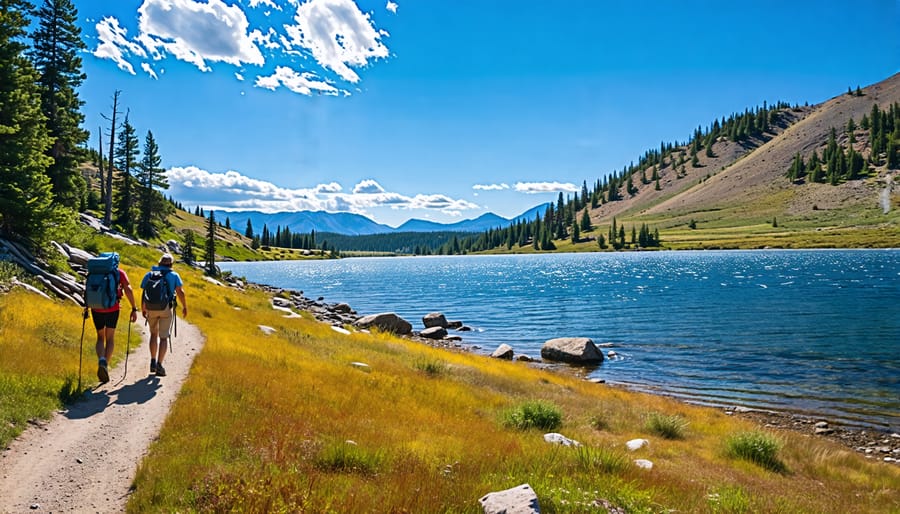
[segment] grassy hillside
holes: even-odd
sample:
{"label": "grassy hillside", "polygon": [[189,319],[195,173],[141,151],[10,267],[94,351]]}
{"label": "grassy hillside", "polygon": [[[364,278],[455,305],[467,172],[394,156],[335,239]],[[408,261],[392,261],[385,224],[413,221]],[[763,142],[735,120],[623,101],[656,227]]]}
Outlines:
{"label": "grassy hillside", "polygon": [[[740,144],[725,140],[717,141],[713,146],[714,157],[699,153],[699,167],[685,166],[686,175],[679,179],[672,165],[660,168],[660,191],[655,191],[655,184],[637,184],[639,193],[622,201],[611,202],[591,211],[592,221],[604,232],[614,215],[620,224],[647,223],[659,228],[665,248],[754,248],[766,246],[803,248],[828,247],[900,247],[900,171],[883,166],[871,169],[869,177],[844,182],[836,186],[813,183],[793,184],[785,175],[797,152],[806,157],[816,150],[821,154],[832,128],[842,137],[849,118],[859,122],[876,104],[884,111],[900,100],[900,77],[899,73],[880,83],[864,88],[861,96],[841,95],[814,107],[795,108],[790,112],[789,126],[772,130],[768,141],[753,140]],[[855,149],[865,156],[868,149],[868,132],[859,129]],[[882,195],[887,185],[893,183],[889,198],[890,212],[883,212]],[[687,228],[693,219],[695,228]]]}
{"label": "grassy hillside", "polygon": [[[686,405],[670,399],[631,392],[526,365],[437,349],[384,334],[340,334],[308,317],[284,318],[262,291],[241,291],[204,281],[197,271],[181,269],[192,306],[190,321],[198,325],[208,339],[160,435],[139,470],[128,509],[132,512],[480,512],[476,499],[489,492],[530,482],[540,498],[542,512],[594,512],[601,499],[630,512],[890,512],[900,507],[900,467],[870,460],[827,441],[795,433],[770,431],[717,410]],[[57,406],[76,372],[80,311],[74,307],[16,292],[0,296],[0,403],[20,405],[15,414],[0,408],[0,427],[45,415]],[[124,266],[132,274],[155,261],[155,251],[99,242],[122,252]],[[579,449],[545,443],[542,435],[553,430],[583,443]],[[630,453],[624,443],[634,438],[648,438],[650,446]],[[31,407],[24,399],[42,397],[47,407]],[[653,461],[651,470],[637,468],[634,458]],[[273,326],[277,332],[265,336],[258,325]]]}

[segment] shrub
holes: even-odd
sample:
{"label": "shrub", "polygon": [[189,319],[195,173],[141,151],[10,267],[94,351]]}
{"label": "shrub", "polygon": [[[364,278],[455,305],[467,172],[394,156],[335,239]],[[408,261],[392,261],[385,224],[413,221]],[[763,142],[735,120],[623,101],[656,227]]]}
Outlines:
{"label": "shrub", "polygon": [[378,451],[368,451],[361,448],[355,443],[347,441],[329,444],[319,453],[315,461],[316,467],[322,471],[343,472],[373,475],[377,473],[385,458],[383,453]]}
{"label": "shrub", "polygon": [[782,446],[780,441],[774,437],[758,431],[738,433],[727,440],[727,456],[749,461],[771,471],[778,472],[783,472],[787,469],[777,455]]}
{"label": "shrub", "polygon": [[684,438],[684,433],[687,426],[687,421],[680,416],[676,415],[668,416],[658,413],[651,413],[648,417],[644,428],[649,432],[667,439],[680,439]]}
{"label": "shrub", "polygon": [[543,430],[553,430],[561,426],[561,421],[562,417],[560,409],[551,403],[538,400],[526,402],[511,409],[505,412],[503,418],[503,424],[508,427],[517,428],[523,430],[531,428],[537,428]]}
{"label": "shrub", "polygon": [[420,360],[415,363],[415,368],[429,376],[438,376],[447,371],[447,364],[439,360],[435,359],[433,360]]}

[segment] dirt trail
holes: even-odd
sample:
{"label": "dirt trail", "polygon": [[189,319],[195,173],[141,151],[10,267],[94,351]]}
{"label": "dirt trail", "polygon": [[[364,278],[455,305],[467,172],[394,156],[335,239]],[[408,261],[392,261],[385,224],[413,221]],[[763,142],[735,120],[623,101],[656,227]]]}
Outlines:
{"label": "dirt trail", "polygon": [[[157,438],[162,424],[184,381],[195,356],[204,344],[203,336],[195,326],[178,319],[174,348],[165,359],[167,377],[149,375],[148,332],[144,324],[134,324],[131,329],[142,332],[142,344],[129,356],[127,375],[123,382],[124,361],[110,371],[110,382],[86,394],[85,399],[56,414],[49,422],[33,425],[0,454],[0,513],[40,512],[123,512],[138,465],[147,453],[150,443]],[[84,380],[95,380],[96,361],[85,361]],[[125,344],[125,327],[120,323],[116,344]],[[93,346],[94,334],[89,329],[85,336],[85,344]]]}

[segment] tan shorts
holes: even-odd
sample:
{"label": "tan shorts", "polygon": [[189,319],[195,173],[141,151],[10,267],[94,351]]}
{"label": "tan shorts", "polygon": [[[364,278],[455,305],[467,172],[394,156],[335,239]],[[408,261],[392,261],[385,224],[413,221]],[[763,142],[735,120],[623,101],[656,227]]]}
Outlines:
{"label": "tan shorts", "polygon": [[161,339],[168,339],[173,320],[172,309],[166,309],[162,310],[148,310],[148,322],[151,334],[158,332],[158,337]]}

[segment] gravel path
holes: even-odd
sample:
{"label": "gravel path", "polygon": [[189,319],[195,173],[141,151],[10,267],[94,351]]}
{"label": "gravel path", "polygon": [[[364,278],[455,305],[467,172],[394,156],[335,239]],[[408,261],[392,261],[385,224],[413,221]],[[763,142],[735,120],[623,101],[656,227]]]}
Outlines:
{"label": "gravel path", "polygon": [[[124,512],[137,467],[158,435],[168,412],[179,392],[195,356],[202,347],[204,340],[198,328],[179,319],[174,346],[165,359],[167,377],[149,375],[148,332],[145,325],[135,324],[132,329],[142,331],[142,343],[129,357],[127,374],[123,382],[124,362],[110,371],[110,382],[85,394],[85,399],[56,414],[50,421],[34,424],[0,454],[0,513],[38,512]],[[83,380],[95,380],[95,360],[84,364]],[[117,345],[125,342],[123,327],[119,326]],[[94,334],[85,334],[85,344],[93,346]]]}

